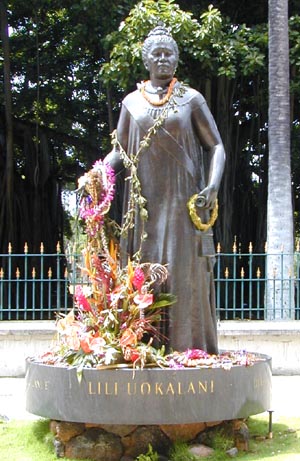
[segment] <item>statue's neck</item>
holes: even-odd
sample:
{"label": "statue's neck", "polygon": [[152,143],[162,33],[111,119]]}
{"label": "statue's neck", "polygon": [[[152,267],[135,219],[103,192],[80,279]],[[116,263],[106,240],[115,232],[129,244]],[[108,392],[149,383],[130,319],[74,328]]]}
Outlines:
{"label": "statue's neck", "polygon": [[[163,91],[167,91],[169,85],[172,80],[173,77],[172,77],[165,79],[161,79],[150,77],[150,83],[148,86],[149,90],[156,93],[159,93]],[[146,90],[147,92],[147,87]]]}

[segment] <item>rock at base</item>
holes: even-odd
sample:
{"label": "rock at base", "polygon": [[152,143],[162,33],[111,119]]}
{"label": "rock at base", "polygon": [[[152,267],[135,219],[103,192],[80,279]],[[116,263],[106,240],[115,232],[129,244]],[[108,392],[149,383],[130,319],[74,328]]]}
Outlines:
{"label": "rock at base", "polygon": [[95,461],[107,461],[108,459],[111,461],[119,461],[123,452],[121,438],[111,433],[106,432],[101,429],[93,428],[85,430],[84,434],[75,437],[67,442],[65,446],[65,457],[79,459],[89,458]]}
{"label": "rock at base", "polygon": [[158,426],[141,426],[136,429],[132,434],[123,438],[122,441],[125,450],[125,454],[129,456],[136,457],[141,454],[146,454],[151,444],[153,451],[156,451],[160,453],[164,453],[167,452],[171,445],[171,442],[165,434],[161,430]]}
{"label": "rock at base", "polygon": [[211,456],[214,452],[215,451],[211,448],[207,446],[201,444],[199,445],[195,445],[190,447],[189,450],[193,455],[200,457],[204,457]]}

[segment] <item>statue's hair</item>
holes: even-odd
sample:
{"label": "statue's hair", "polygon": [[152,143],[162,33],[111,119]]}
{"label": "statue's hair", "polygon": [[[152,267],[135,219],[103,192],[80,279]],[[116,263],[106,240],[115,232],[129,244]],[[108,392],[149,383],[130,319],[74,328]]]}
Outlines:
{"label": "statue's hair", "polygon": [[179,57],[179,52],[178,47],[176,42],[172,36],[169,29],[165,27],[164,23],[158,23],[160,24],[150,31],[143,44],[142,51],[142,57],[145,67],[147,68],[148,53],[153,43],[166,42],[171,43],[174,49],[177,61]]}

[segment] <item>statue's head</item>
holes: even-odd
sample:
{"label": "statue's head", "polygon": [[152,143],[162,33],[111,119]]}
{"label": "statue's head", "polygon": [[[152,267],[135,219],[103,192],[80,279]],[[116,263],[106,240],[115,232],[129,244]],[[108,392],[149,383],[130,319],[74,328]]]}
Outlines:
{"label": "statue's head", "polygon": [[179,52],[178,47],[176,42],[173,38],[169,30],[163,23],[159,23],[159,25],[150,31],[143,44],[142,51],[142,57],[146,70],[148,67],[148,54],[154,43],[156,45],[160,43],[170,43],[173,48],[178,62]]}

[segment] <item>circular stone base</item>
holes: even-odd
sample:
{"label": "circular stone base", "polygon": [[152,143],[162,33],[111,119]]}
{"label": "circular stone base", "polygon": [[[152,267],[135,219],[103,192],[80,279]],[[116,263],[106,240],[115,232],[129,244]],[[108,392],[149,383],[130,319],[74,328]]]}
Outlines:
{"label": "circular stone base", "polygon": [[218,368],[196,368],[172,369],[146,368],[142,370],[125,369],[85,369],[79,379],[75,368],[66,368],[40,364],[27,359],[26,366],[26,410],[43,417],[61,421],[103,424],[136,425],[185,424],[203,422],[210,422],[239,419],[263,412],[270,408],[271,392],[271,358],[264,355],[254,354],[260,359],[251,366],[234,366],[229,370]]}

